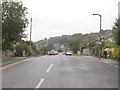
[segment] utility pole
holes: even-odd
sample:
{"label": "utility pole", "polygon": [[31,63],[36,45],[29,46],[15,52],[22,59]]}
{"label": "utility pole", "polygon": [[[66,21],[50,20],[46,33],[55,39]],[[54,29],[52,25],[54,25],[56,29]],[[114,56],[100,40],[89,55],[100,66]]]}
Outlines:
{"label": "utility pole", "polygon": [[98,15],[100,18],[100,26],[99,39],[100,41],[99,46],[100,44],[99,51],[99,60],[101,60],[101,42],[102,38],[101,33],[102,28],[101,30],[102,24],[102,16],[99,14],[92,14],[94,15]]}
{"label": "utility pole", "polygon": [[32,30],[32,19],[31,17],[30,24],[30,56],[31,54],[31,42]]}

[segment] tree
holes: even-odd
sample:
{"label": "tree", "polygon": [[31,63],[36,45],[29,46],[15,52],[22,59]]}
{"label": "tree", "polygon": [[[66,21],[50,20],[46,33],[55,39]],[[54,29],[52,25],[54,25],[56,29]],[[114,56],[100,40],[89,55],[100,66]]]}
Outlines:
{"label": "tree", "polygon": [[22,40],[21,39],[21,38],[25,38],[26,36],[24,33],[26,26],[27,28],[28,23],[28,19],[26,17],[27,12],[27,8],[23,6],[22,2],[3,2],[2,5],[2,10],[3,8],[2,15],[2,37],[3,35],[2,39],[3,41],[2,46],[3,50],[10,49],[12,49],[14,43]]}
{"label": "tree", "polygon": [[95,42],[91,42],[87,44],[87,48],[88,47],[91,49],[96,45]]}
{"label": "tree", "polygon": [[50,42],[47,46],[47,50],[49,51],[53,49],[53,44],[51,43]]}
{"label": "tree", "polygon": [[78,39],[74,37],[71,37],[68,41],[68,45],[70,46],[70,50],[71,48],[75,54],[77,54],[77,50],[78,51],[80,47],[79,48],[79,43],[80,43]]}
{"label": "tree", "polygon": [[97,43],[96,44],[92,49],[93,49],[93,54],[96,56],[98,56],[99,52],[100,45]]}
{"label": "tree", "polygon": [[44,46],[40,48],[40,54],[42,55],[46,55],[47,53],[47,48],[48,47]]}
{"label": "tree", "polygon": [[113,57],[118,59],[119,61],[120,59],[120,18],[118,19],[117,19],[115,23],[112,31],[113,33],[114,40],[116,44],[113,49]]}
{"label": "tree", "polygon": [[[35,50],[37,49],[36,44],[35,46],[34,42],[31,41],[31,48]],[[25,41],[25,43],[27,43],[30,47],[30,41]]]}
{"label": "tree", "polygon": [[16,54],[16,56],[22,56],[23,52],[24,51],[25,51],[25,55],[28,56],[30,53],[30,48],[28,44],[24,42],[20,42],[19,44],[15,46]]}
{"label": "tree", "polygon": [[118,46],[119,44],[120,46],[120,18],[118,19],[117,19],[112,30],[113,34],[114,40]]}

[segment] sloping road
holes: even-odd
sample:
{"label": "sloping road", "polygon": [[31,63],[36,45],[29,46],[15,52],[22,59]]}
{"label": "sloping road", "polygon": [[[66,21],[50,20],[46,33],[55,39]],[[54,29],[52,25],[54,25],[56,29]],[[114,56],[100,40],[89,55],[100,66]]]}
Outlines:
{"label": "sloping road", "polygon": [[118,88],[118,68],[115,67],[110,65],[105,64],[96,60],[93,60],[92,58],[84,56],[65,56],[61,54],[54,56],[45,56],[32,58],[23,62],[22,62],[11,67],[7,68],[2,71],[3,83],[3,88]]}

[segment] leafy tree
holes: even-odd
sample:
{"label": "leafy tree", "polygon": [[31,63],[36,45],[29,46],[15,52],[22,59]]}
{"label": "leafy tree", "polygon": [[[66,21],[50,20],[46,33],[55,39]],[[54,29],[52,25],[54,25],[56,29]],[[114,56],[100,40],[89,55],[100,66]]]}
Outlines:
{"label": "leafy tree", "polygon": [[[31,48],[35,50],[37,49],[36,44],[35,46],[34,42],[31,41]],[[28,41],[24,42],[27,43],[30,47],[30,41]]]}
{"label": "leafy tree", "polygon": [[118,46],[119,44],[120,46],[120,18],[118,19],[117,19],[114,25],[112,32],[113,32],[114,40]]}
{"label": "leafy tree", "polygon": [[28,56],[30,53],[30,48],[28,44],[23,42],[20,42],[19,44],[15,46],[16,54],[16,56],[22,56],[23,51],[25,51],[25,54]]}
{"label": "leafy tree", "polygon": [[93,54],[96,56],[98,56],[99,52],[100,45],[98,44],[97,44],[92,48],[93,50]]}
{"label": "leafy tree", "polygon": [[46,55],[47,53],[47,47],[46,46],[42,46],[44,47],[40,48],[40,54],[42,55]]}
{"label": "leafy tree", "polygon": [[47,46],[47,50],[49,51],[53,49],[53,44],[51,43],[50,42]]}
{"label": "leafy tree", "polygon": [[76,55],[77,53],[77,49],[78,51],[80,47],[79,46],[80,41],[76,38],[75,37],[71,37],[68,41],[68,45],[70,46],[70,50],[71,48]]}
{"label": "leafy tree", "polygon": [[90,42],[92,43],[88,43],[87,46],[88,47],[91,49],[96,45],[95,42]]}
{"label": "leafy tree", "polygon": [[27,28],[28,23],[28,19],[26,17],[27,12],[27,8],[23,6],[22,2],[3,2],[2,5],[2,10],[3,8],[2,15],[2,37],[3,35],[2,39],[3,41],[2,46],[3,50],[10,49],[13,47],[13,43],[16,42],[21,41],[21,38],[25,38],[26,36],[24,33],[26,26]]}
{"label": "leafy tree", "polygon": [[112,31],[113,33],[114,40],[116,43],[116,44],[113,49],[113,57],[118,59],[119,61],[120,59],[120,18],[118,19],[117,19],[115,23]]}

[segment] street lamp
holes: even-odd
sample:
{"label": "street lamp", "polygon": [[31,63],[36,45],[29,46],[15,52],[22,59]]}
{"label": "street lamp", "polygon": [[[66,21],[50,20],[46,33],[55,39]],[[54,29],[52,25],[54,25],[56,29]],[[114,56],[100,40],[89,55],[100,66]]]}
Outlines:
{"label": "street lamp", "polygon": [[92,15],[96,15],[100,17],[100,31],[99,35],[100,33],[99,38],[100,42],[99,55],[99,61],[101,58],[101,32],[102,28],[101,30],[102,24],[102,16],[99,14],[94,14]]}
{"label": "street lamp", "polygon": [[30,24],[30,54],[31,56],[32,48],[31,44],[32,40],[31,42],[32,30],[32,19],[31,17]]}

